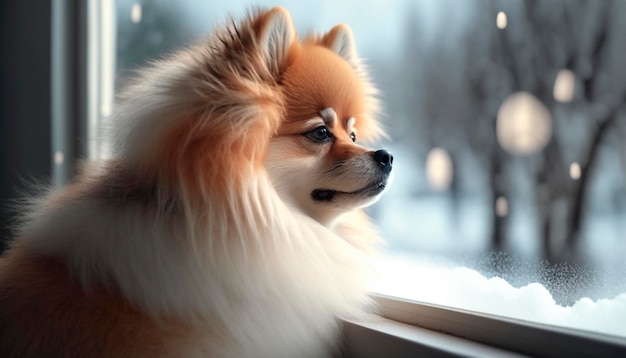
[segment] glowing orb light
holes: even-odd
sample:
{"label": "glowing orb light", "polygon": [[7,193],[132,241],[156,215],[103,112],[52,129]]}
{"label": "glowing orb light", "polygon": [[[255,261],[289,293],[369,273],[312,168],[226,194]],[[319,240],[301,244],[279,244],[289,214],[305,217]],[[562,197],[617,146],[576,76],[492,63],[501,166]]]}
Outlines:
{"label": "glowing orb light", "polygon": [[541,150],[546,146],[552,135],[552,121],[551,116],[548,110],[536,97],[529,93],[525,92],[517,92],[508,97],[502,104],[497,114],[496,131],[497,140],[501,147],[513,154],[522,155],[529,155],[537,152]]}

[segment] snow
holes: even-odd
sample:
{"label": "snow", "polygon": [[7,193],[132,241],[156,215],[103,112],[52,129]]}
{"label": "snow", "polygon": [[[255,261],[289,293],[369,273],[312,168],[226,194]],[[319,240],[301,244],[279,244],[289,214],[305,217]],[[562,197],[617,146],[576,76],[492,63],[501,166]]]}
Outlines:
{"label": "snow", "polygon": [[477,271],[466,267],[429,259],[417,259],[404,255],[388,255],[378,262],[381,276],[375,287],[376,291],[384,294],[412,300],[432,303],[540,323],[592,331],[626,337],[626,326],[623,321],[626,316],[626,293],[621,293],[611,298],[593,300],[584,296],[568,307],[557,304],[548,289],[542,284],[535,282],[516,288],[500,277],[487,278]]}

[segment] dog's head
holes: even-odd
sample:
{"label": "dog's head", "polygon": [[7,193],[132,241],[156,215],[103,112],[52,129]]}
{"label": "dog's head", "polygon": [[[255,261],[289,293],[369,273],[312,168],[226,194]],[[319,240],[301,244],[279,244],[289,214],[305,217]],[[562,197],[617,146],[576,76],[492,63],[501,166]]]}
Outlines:
{"label": "dog's head", "polygon": [[393,159],[390,153],[362,146],[380,137],[383,133],[376,119],[379,109],[376,92],[356,52],[351,29],[345,25],[337,25],[324,35],[298,38],[291,17],[285,9],[278,7],[267,11],[255,10],[242,22],[219,29],[204,43],[176,54],[144,70],[134,85],[129,86],[117,110],[116,143],[119,157],[129,162],[128,167],[145,174],[145,181],[156,181],[159,187],[173,192],[172,196],[201,212],[208,202],[220,201],[230,203],[260,167],[264,167],[281,199],[327,226],[342,213],[373,203],[383,191],[389,180]]}
{"label": "dog's head", "polygon": [[[378,113],[378,103],[375,97],[376,93],[356,53],[352,32],[348,26],[341,24],[336,26],[323,36],[309,36],[301,42],[297,40],[289,14],[284,9],[272,9],[262,28],[274,53],[271,57],[279,61],[275,68],[282,68],[278,81],[284,98],[285,118],[270,143],[266,166],[275,187],[282,198],[323,224],[329,224],[342,213],[375,202],[387,186],[392,168],[393,156],[385,150],[373,150],[361,145],[380,136],[382,132],[375,117]],[[272,37],[281,40],[272,42]]]}

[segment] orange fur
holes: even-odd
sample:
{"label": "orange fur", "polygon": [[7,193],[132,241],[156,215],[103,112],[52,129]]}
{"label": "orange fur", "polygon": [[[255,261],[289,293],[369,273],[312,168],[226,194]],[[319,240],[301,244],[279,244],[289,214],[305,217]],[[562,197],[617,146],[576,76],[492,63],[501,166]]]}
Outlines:
{"label": "orange fur", "polygon": [[[113,289],[108,290],[103,287],[94,287],[86,292],[68,274],[67,264],[60,260],[25,252],[18,247],[11,250],[0,262],[0,306],[2,310],[0,316],[0,357],[163,357],[172,356],[167,347],[175,346],[186,340],[185,336],[191,332],[189,328],[179,322],[166,322],[158,323],[131,305]],[[50,331],[56,336],[72,337],[71,339],[59,340],[51,339]]]}
{"label": "orange fur", "polygon": [[327,107],[334,108],[340,121],[353,117],[357,118],[357,126],[368,119],[362,117],[365,113],[362,85],[354,70],[350,65],[328,49],[315,44],[305,44],[299,50],[282,81],[287,104],[287,118],[281,134],[290,126],[291,122],[300,121],[316,117],[319,111]]}

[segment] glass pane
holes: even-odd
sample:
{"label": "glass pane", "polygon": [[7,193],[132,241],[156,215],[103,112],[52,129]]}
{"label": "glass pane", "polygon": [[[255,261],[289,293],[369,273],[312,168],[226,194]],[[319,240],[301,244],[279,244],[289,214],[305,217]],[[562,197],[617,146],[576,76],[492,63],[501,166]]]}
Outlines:
{"label": "glass pane", "polygon": [[[382,292],[403,297],[543,322],[626,336],[626,182],[626,146],[623,140],[626,130],[626,72],[623,68],[626,55],[626,23],[619,18],[626,12],[626,2],[591,1],[579,2],[550,0],[513,2],[481,0],[455,1],[406,0],[393,2],[324,0],[305,4],[295,0],[278,2],[290,11],[299,31],[325,31],[341,21],[352,26],[359,54],[367,60],[375,83],[382,90],[390,141],[380,144],[395,154],[394,183],[380,201],[369,209],[387,243],[379,266],[385,277],[377,286]],[[239,17],[245,10],[245,1],[117,1],[117,53],[116,88],[122,88],[128,75],[147,61],[205,36],[216,23],[222,23],[229,13]],[[270,7],[277,2],[260,1]]]}

